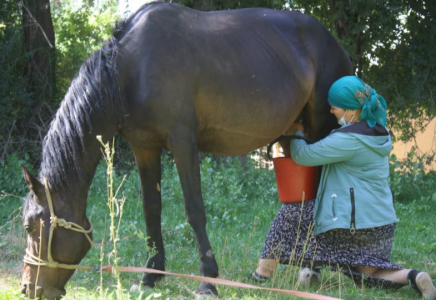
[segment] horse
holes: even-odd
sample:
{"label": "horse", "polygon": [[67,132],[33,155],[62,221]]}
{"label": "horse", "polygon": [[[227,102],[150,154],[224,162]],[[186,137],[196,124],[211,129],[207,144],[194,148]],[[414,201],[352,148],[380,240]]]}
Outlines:
{"label": "horse", "polygon": [[[117,25],[111,38],[82,64],[53,119],[43,142],[39,175],[35,177],[23,166],[24,178],[30,190],[23,205],[23,222],[28,241],[23,267],[22,292],[31,297],[59,298],[65,295],[65,285],[90,248],[91,225],[86,216],[87,194],[101,156],[101,145],[96,136],[108,141],[118,132],[131,146],[141,181],[143,208],[149,247],[157,252],[148,260],[147,267],[165,271],[165,255],[161,229],[161,154],[164,148],[171,151],[179,174],[184,198],[186,218],[195,233],[200,259],[201,276],[218,277],[218,267],[206,230],[206,217],[202,196],[198,152],[226,155],[244,154],[264,146],[286,132],[298,117],[302,116],[305,127],[314,141],[323,138],[337,125],[334,117],[329,114],[328,91],[333,82],[341,77],[352,74],[352,64],[347,54],[327,29],[314,19],[298,12],[254,8],[208,12],[201,12],[171,3],[152,3],[144,6],[126,20]],[[216,286],[201,281],[196,292],[200,294],[217,294]],[[54,229],[53,219],[64,219],[82,230],[73,232],[66,226]],[[161,275],[144,274],[141,284],[152,288]],[[35,282],[38,265],[40,266],[38,282]]]}

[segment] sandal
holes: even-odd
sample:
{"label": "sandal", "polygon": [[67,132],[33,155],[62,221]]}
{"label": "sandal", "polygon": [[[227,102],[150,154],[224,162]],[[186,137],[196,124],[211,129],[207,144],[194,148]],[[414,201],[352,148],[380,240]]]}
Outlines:
{"label": "sandal", "polygon": [[252,273],[247,277],[247,280],[259,283],[263,283],[267,282],[270,278],[265,276],[259,275],[256,271]]}
{"label": "sandal", "polygon": [[436,299],[436,289],[429,274],[425,272],[421,272],[417,270],[412,270],[408,273],[407,277],[409,284],[416,290],[425,298],[423,299]]}

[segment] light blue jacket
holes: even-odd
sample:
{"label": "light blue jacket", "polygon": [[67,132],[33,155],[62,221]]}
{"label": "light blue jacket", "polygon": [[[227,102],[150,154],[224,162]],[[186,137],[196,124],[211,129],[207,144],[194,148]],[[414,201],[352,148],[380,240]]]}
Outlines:
{"label": "light blue jacket", "polygon": [[[295,139],[291,142],[291,154],[294,161],[300,165],[309,166],[316,166],[323,165],[314,211],[314,218],[316,222],[314,229],[314,234],[322,233],[335,228],[354,229],[372,228],[395,223],[397,219],[393,205],[393,197],[388,183],[389,167],[389,154],[392,148],[391,138],[385,128],[380,125],[376,126],[379,132],[384,131],[384,135],[374,135],[374,130],[367,127],[366,122],[359,122],[346,127],[342,127],[316,143],[309,145],[303,140]],[[304,135],[301,131],[296,135]]]}

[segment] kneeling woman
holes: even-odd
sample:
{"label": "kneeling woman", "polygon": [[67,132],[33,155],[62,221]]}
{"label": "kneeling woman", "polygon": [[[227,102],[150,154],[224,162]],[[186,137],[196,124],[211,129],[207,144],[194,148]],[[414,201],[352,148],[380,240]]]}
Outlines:
{"label": "kneeling woman", "polygon": [[[388,184],[389,166],[389,154],[392,148],[391,139],[386,127],[386,102],[382,96],[356,76],[346,76],[335,82],[330,89],[328,99],[331,109],[341,127],[319,142],[309,145],[303,140],[293,140],[291,144],[291,156],[296,163],[307,166],[323,166],[318,193],[315,201],[306,201],[300,213],[301,204],[293,205],[284,205],[278,213],[269,231],[258,267],[250,278],[260,281],[267,279],[275,269],[277,262],[286,263],[296,261],[313,269],[304,274],[317,276],[317,268],[323,265],[336,267],[360,283],[362,279],[366,284],[387,287],[400,287],[409,283],[413,287],[426,299],[436,299],[436,290],[428,273],[403,268],[390,262],[391,249],[397,220],[393,204],[393,198]],[[301,240],[311,228],[312,212],[314,221],[313,231],[306,248]],[[303,135],[304,129],[300,122],[293,125],[296,135]],[[303,222],[298,226],[299,219]],[[302,232],[296,231],[303,228]]]}

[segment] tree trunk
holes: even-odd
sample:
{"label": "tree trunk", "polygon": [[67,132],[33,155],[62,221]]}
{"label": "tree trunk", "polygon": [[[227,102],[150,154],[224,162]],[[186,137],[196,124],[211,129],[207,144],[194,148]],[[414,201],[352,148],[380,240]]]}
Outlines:
{"label": "tree trunk", "polygon": [[33,108],[40,108],[43,104],[49,105],[53,100],[53,93],[55,86],[55,35],[50,10],[50,4],[49,0],[23,0],[23,25],[25,48],[28,58],[25,73],[27,80],[27,90],[33,94]]}

